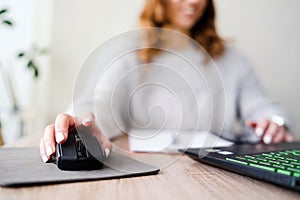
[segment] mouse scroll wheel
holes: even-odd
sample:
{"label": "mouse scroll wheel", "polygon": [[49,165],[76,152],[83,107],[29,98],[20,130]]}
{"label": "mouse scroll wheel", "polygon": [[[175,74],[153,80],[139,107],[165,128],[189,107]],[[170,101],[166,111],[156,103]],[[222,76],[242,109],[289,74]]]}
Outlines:
{"label": "mouse scroll wheel", "polygon": [[76,134],[75,139],[75,145],[78,152],[81,152],[83,148],[83,145],[81,140],[80,137],[79,138]]}

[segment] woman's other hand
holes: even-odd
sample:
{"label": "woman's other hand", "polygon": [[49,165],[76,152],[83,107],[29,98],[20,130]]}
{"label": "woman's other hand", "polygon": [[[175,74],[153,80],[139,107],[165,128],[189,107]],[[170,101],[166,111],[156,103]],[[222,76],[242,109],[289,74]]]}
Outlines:
{"label": "woman's other hand", "polygon": [[275,143],[285,142],[289,142],[293,141],[293,137],[288,131],[286,127],[278,124],[268,119],[262,119],[264,120],[256,121],[249,120],[247,123],[248,126],[253,129],[253,130],[258,137],[261,137],[262,141],[266,144]]}

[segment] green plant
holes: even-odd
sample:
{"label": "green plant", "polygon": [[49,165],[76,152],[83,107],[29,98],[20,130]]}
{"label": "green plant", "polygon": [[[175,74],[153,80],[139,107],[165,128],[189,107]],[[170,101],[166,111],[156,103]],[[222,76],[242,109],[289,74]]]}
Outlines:
{"label": "green plant", "polygon": [[36,58],[41,55],[48,53],[48,50],[44,49],[40,49],[34,46],[33,48],[27,51],[22,51],[18,53],[17,57],[22,59],[25,60],[26,66],[28,69],[33,70],[35,79],[36,78],[38,78],[39,74],[39,69],[36,63]]}
{"label": "green plant", "polygon": [[[37,64],[36,59],[38,56],[46,54],[48,51],[44,49],[41,49],[34,47],[33,48],[26,51],[20,51],[17,56],[17,58],[21,58],[26,61],[25,62],[27,68],[33,71],[35,79],[36,78],[38,78],[39,74],[39,68]],[[7,9],[0,9],[0,24],[2,24],[6,26],[13,27],[14,24],[8,15],[9,14],[9,10]]]}
{"label": "green plant", "polygon": [[[40,73],[39,72],[39,68],[37,60],[38,57],[47,53],[48,52],[46,49],[42,49],[34,47],[24,51],[20,51],[15,57],[24,61],[26,67],[33,72],[34,76],[34,78],[38,78]],[[6,87],[5,89],[7,93],[11,96],[12,105],[10,109],[10,112],[15,113],[13,114],[17,115],[22,112],[18,100],[17,102],[17,97],[15,93],[15,89],[13,86],[11,78],[9,73],[8,73],[7,77],[5,72],[5,75],[1,74],[0,75],[6,76],[5,77],[5,83]],[[13,28],[14,27],[14,23],[9,16],[9,10],[7,9],[0,9],[0,26],[2,25],[5,27]],[[0,147],[3,142],[1,135],[1,118],[0,121]],[[24,122],[23,119],[20,119],[21,127],[24,127],[23,126]],[[21,135],[23,135],[23,128],[22,128],[21,129]],[[0,106],[0,112],[2,108]]]}
{"label": "green plant", "polygon": [[0,12],[0,19],[1,23],[6,25],[9,26],[13,26],[13,22],[7,17],[8,9],[1,9]]}

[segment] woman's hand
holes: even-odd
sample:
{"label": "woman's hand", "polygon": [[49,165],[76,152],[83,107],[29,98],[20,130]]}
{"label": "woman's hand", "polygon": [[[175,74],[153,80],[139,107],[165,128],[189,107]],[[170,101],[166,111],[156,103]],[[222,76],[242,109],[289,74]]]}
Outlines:
{"label": "woman's hand", "polygon": [[45,128],[44,135],[40,141],[40,154],[44,162],[47,162],[56,151],[56,143],[62,144],[67,140],[68,136],[69,129],[74,128],[78,126],[83,126],[88,128],[89,132],[98,139],[102,146],[104,155],[108,157],[112,149],[112,145],[108,139],[102,134],[99,128],[95,123],[93,114],[90,113],[83,116],[82,120],[78,120],[71,116],[67,114],[62,113],[57,116],[54,124],[49,125]]}
{"label": "woman's hand", "polygon": [[293,140],[293,136],[288,132],[286,127],[285,126],[281,126],[274,122],[268,119],[265,119],[261,120],[256,122],[256,121],[249,120],[247,123],[248,126],[252,128],[257,136],[262,138],[262,141],[266,144],[275,143],[286,142],[290,142]]}

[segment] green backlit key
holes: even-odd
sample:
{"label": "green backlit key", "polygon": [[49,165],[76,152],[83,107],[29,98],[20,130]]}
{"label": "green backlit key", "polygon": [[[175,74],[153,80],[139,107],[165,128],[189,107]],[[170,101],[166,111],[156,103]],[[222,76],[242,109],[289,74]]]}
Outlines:
{"label": "green backlit key", "polygon": [[246,165],[248,165],[248,163],[243,161],[238,160],[229,158],[226,158],[226,160],[236,163]]}
{"label": "green backlit key", "polygon": [[275,171],[275,168],[265,166],[261,165],[255,164],[250,163],[250,166],[262,169],[270,171]]}
{"label": "green backlit key", "polygon": [[291,172],[286,170],[278,169],[277,168],[276,172],[282,174],[287,175],[291,175]]}
{"label": "green backlit key", "polygon": [[230,157],[226,158],[226,160],[232,162],[257,168],[268,171],[274,172],[285,175],[289,176],[293,176],[299,178],[300,176],[300,150],[283,150],[285,151],[280,151],[254,154],[246,155],[242,155],[234,157]]}

